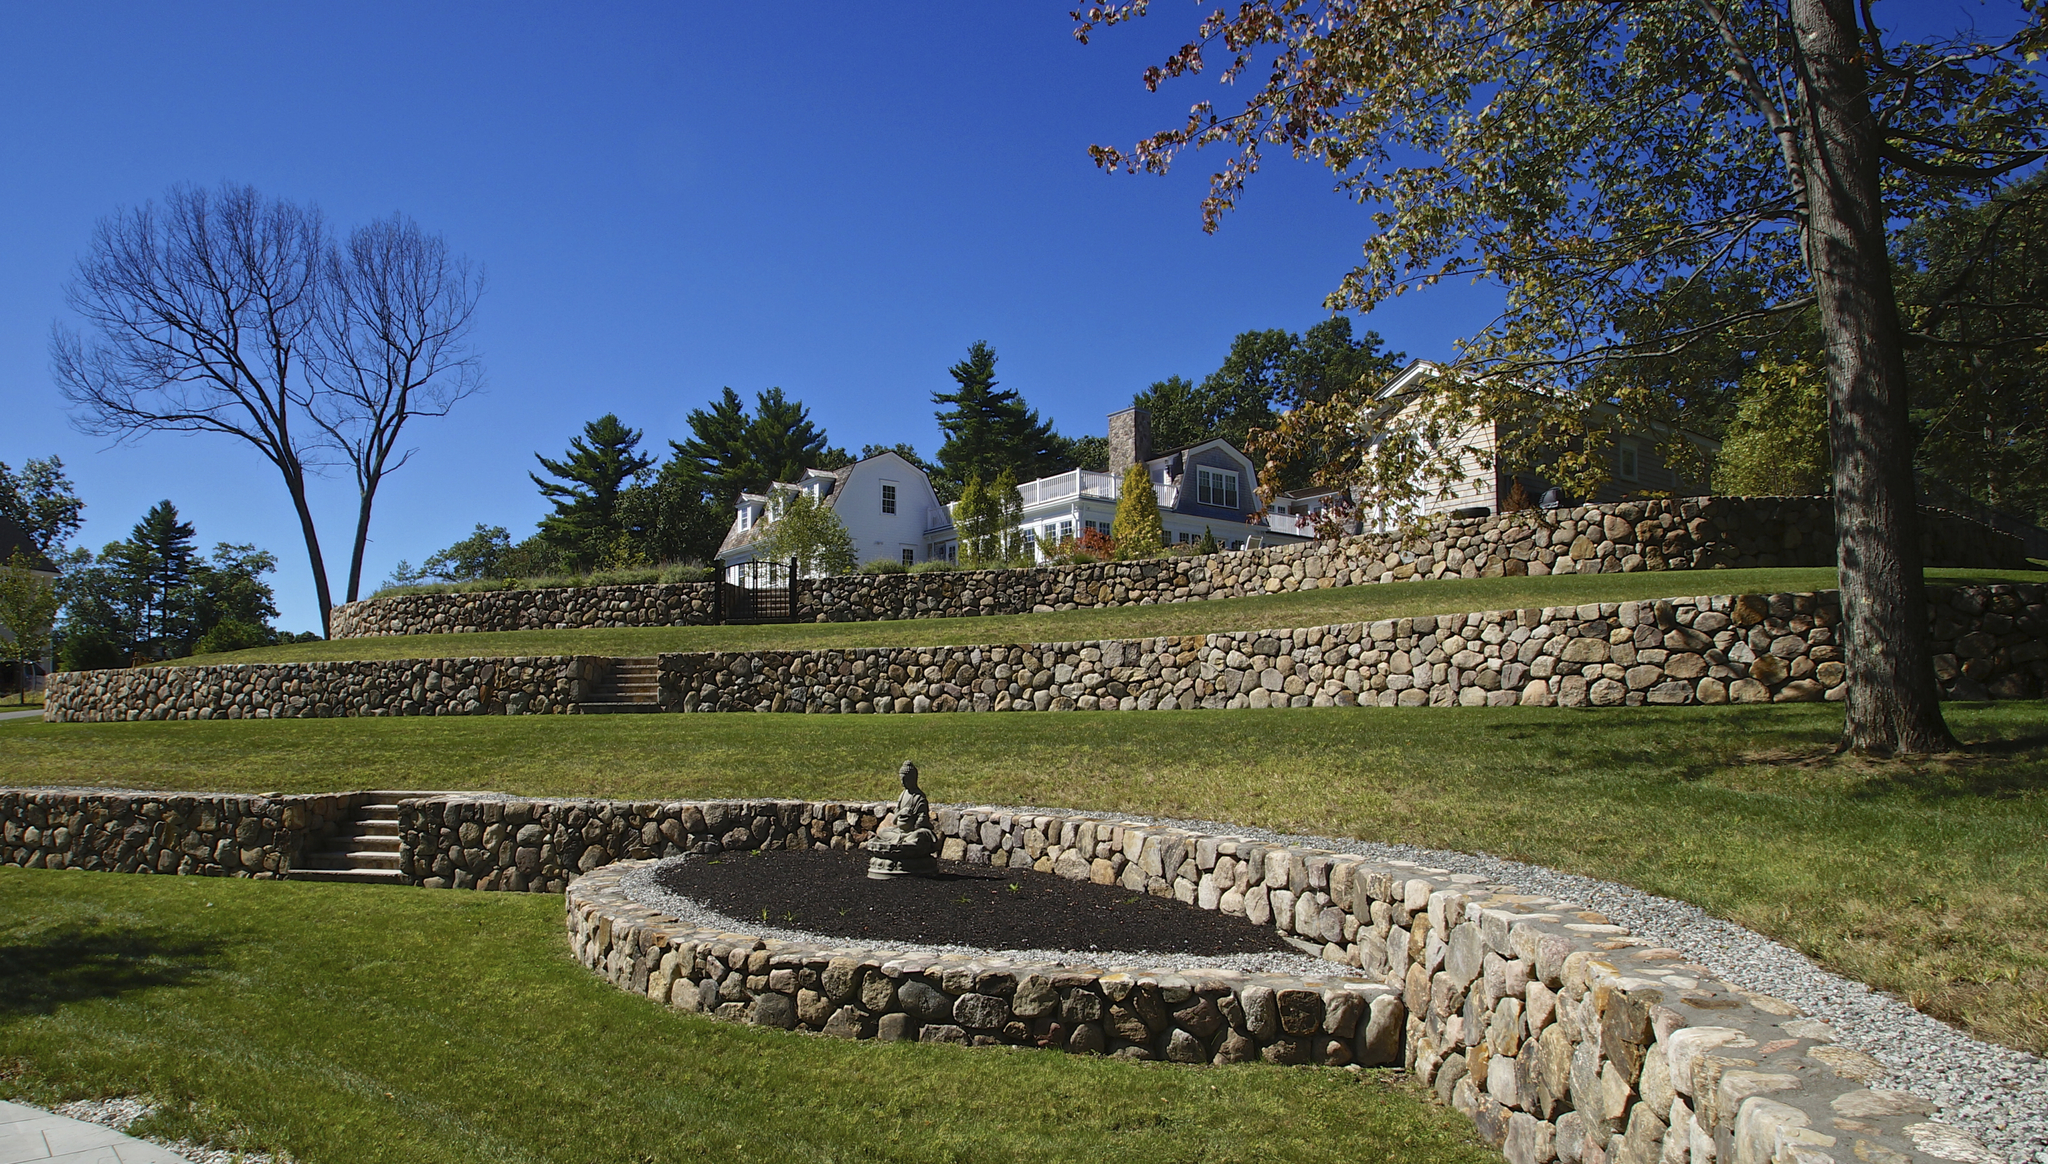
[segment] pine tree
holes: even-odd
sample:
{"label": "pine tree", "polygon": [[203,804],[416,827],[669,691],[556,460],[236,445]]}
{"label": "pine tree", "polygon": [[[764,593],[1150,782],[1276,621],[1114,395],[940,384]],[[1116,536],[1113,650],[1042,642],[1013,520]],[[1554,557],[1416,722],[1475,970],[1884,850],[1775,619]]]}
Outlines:
{"label": "pine tree", "polygon": [[937,454],[938,470],[932,482],[942,501],[957,497],[970,476],[991,482],[1007,468],[1020,480],[1033,480],[1072,468],[1068,443],[1012,390],[998,389],[994,374],[996,355],[987,343],[979,340],[969,348],[967,358],[948,370],[959,387],[954,392],[934,392],[933,403],[952,406],[935,414],[947,438]]}
{"label": "pine tree", "polygon": [[545,497],[554,503],[555,511],[542,520],[542,533],[565,548],[579,566],[586,566],[615,541],[622,528],[618,511],[619,496],[628,484],[656,462],[653,456],[636,452],[642,432],[625,427],[613,413],[586,424],[582,435],[572,439],[567,457],[558,462],[536,454],[536,458],[559,483],[543,480],[539,475],[528,473]]}
{"label": "pine tree", "polygon": [[670,465],[686,462],[693,466],[712,505],[720,511],[731,512],[740,493],[755,487],[759,471],[750,454],[748,437],[751,421],[738,394],[727,386],[709,408],[693,410],[686,417],[693,435],[687,442],[670,442],[675,455]]}
{"label": "pine tree", "polygon": [[1136,463],[1126,469],[1121,485],[1120,498],[1112,522],[1111,534],[1117,558],[1149,557],[1158,553],[1164,542],[1164,532],[1156,495],[1148,472],[1142,463]]}
{"label": "pine tree", "polygon": [[[796,481],[807,468],[823,468],[829,448],[825,432],[814,427],[802,402],[786,399],[779,386],[758,394],[755,415],[747,431],[747,453],[761,479],[753,487],[763,488],[775,481]],[[845,458],[844,451],[838,451],[838,458]]]}
{"label": "pine tree", "polygon": [[152,508],[132,529],[130,539],[111,550],[128,575],[140,599],[136,615],[137,646],[155,658],[172,657],[181,653],[178,645],[191,641],[195,616],[188,591],[195,561],[193,525],[181,521],[173,503],[166,499]]}

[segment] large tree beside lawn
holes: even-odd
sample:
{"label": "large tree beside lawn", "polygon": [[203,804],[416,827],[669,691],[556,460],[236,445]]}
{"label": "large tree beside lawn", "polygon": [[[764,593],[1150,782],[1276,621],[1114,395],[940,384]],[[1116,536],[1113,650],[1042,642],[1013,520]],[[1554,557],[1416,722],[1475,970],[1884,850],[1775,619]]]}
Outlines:
{"label": "large tree beside lawn", "polygon": [[[1524,438],[1504,456],[1528,456],[1540,445],[1572,450],[1554,466],[1579,491],[1606,472],[1601,436],[1613,427],[1596,406],[1612,402],[1633,426],[1661,419],[1682,402],[1621,387],[1610,401],[1580,390],[1606,367],[1684,349],[1734,324],[1816,309],[1826,358],[1835,510],[1851,683],[1843,746],[1884,755],[1941,752],[1955,746],[1937,706],[1920,573],[1904,331],[1897,309],[1887,227],[1980,198],[1990,184],[2041,159],[2048,111],[2036,62],[2048,39],[2039,6],[2017,3],[1949,37],[1896,37],[1850,0],[1492,3],[1253,0],[1211,15],[1145,79],[1150,88],[1221,59],[1224,79],[1256,82],[1241,108],[1199,101],[1183,123],[1125,149],[1093,147],[1103,168],[1163,172],[1182,151],[1216,143],[1236,151],[1214,176],[1202,211],[1212,230],[1272,146],[1330,166],[1342,191],[1372,207],[1372,235],[1328,306],[1361,310],[1447,278],[1487,278],[1505,290],[1503,315],[1468,340],[1457,376],[1442,377],[1414,425],[1485,409]],[[1759,306],[1718,319],[1657,327],[1670,285],[1733,275],[1747,281]],[[1359,423],[1359,391],[1298,410],[1280,433],[1294,442],[1386,440]],[[1147,0],[1079,9],[1077,36],[1143,15]],[[1619,319],[1635,321],[1635,338],[1616,339]]]}

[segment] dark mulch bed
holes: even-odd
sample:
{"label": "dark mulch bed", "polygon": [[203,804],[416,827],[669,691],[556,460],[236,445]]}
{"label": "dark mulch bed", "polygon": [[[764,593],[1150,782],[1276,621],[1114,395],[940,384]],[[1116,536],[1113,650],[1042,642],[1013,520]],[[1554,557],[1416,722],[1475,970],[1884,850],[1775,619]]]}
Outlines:
{"label": "dark mulch bed", "polygon": [[757,853],[732,853],[665,864],[656,875],[657,884],[734,918],[874,943],[927,943],[1017,949],[1050,949],[1177,953],[1201,956],[1297,950],[1271,931],[1240,918],[1113,886],[1074,881],[1024,868],[996,868],[943,862],[936,878],[868,879],[865,852],[771,850]]}

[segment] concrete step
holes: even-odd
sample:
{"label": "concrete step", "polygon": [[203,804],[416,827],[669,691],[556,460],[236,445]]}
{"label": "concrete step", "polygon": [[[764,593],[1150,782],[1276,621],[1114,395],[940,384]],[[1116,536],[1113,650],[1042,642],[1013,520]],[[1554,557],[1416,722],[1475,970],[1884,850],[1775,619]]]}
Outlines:
{"label": "concrete step", "polygon": [[660,705],[652,701],[617,701],[603,702],[588,701],[572,704],[568,709],[568,714],[619,714],[658,713],[661,709]]}
{"label": "concrete step", "polygon": [[396,871],[399,867],[399,853],[394,849],[390,851],[353,849],[345,851],[334,851],[315,853],[305,857],[307,867],[317,869],[386,869]]}
{"label": "concrete step", "polygon": [[396,868],[376,869],[296,868],[292,870],[290,876],[294,880],[321,882],[400,885],[406,884],[402,873]]}

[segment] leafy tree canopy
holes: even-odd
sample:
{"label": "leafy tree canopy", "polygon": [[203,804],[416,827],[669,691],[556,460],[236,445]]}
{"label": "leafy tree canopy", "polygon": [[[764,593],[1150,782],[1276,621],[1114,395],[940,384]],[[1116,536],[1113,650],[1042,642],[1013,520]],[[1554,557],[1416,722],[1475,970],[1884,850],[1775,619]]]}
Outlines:
{"label": "leafy tree canopy", "polygon": [[[1223,80],[1252,80],[1241,108],[1197,102],[1184,122],[1125,149],[1093,147],[1100,166],[1163,172],[1181,150],[1215,144],[1232,150],[1202,208],[1208,229],[1236,202],[1269,146],[1329,166],[1340,189],[1370,207],[1372,234],[1327,305],[1357,311],[1446,278],[1487,278],[1503,289],[1504,311],[1465,342],[1456,373],[1423,388],[1405,410],[1361,421],[1362,393],[1291,412],[1263,451],[1274,460],[1316,443],[1360,452],[1333,460],[1328,476],[1392,504],[1414,501],[1414,474],[1383,470],[1420,454],[1452,465],[1468,453],[1457,441],[1393,441],[1398,456],[1380,457],[1390,427],[1452,429],[1481,412],[1505,435],[1502,460],[1533,464],[1583,496],[1608,475],[1606,404],[1637,432],[1674,418],[1674,401],[1625,377],[1591,386],[1608,365],[1677,352],[1728,327],[1814,307],[1824,342],[1849,680],[1844,746],[1881,753],[1944,751],[1954,745],[1937,708],[1916,544],[1905,345],[1886,234],[1891,225],[1981,202],[1987,185],[2048,157],[2048,100],[2038,62],[2048,47],[2048,10],[2024,0],[1948,37],[1900,38],[1876,23],[1876,6],[1847,0],[1649,0],[1333,1],[1248,0],[1210,15],[1145,81],[1199,73],[1219,51]],[[1735,277],[1754,292],[1758,307],[1694,325],[1665,315],[1669,286]],[[1143,15],[1147,0],[1079,9],[1077,36]],[[1616,335],[1632,319],[1647,340]]]}
{"label": "leafy tree canopy", "polygon": [[227,650],[272,644],[280,638],[269,622],[277,616],[273,589],[263,577],[276,569],[277,557],[252,545],[221,543],[204,559],[194,550],[194,527],[181,520],[172,502],[164,501],[153,507],[125,540],[108,544],[97,556],[82,547],[67,556],[57,587],[64,613],[58,629],[62,665],[68,669],[124,667],[136,656],[174,659],[202,650]]}
{"label": "leafy tree canopy", "polygon": [[778,513],[757,543],[757,558],[764,561],[787,562],[794,560],[799,574],[810,577],[852,573],[856,565],[855,548],[843,524],[832,509],[814,500],[807,491],[784,491]]}
{"label": "leafy tree canopy", "polygon": [[83,504],[64,472],[61,458],[53,456],[45,459],[29,459],[18,473],[0,461],[0,513],[22,528],[39,553],[53,561],[61,556],[68,540],[82,524]]}

